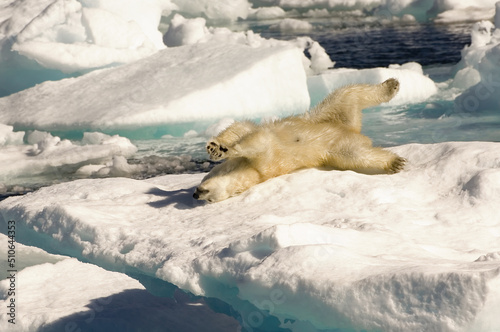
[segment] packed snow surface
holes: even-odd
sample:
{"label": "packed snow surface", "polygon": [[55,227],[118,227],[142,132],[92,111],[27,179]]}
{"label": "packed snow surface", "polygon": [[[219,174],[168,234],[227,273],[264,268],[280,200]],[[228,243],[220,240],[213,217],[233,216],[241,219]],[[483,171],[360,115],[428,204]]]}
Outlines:
{"label": "packed snow surface", "polygon": [[[0,202],[1,221],[17,220],[19,243],[37,243],[43,248],[57,248],[57,253],[73,255],[109,269],[119,270],[133,268],[145,274],[163,279],[193,293],[222,299],[242,311],[242,326],[256,327],[256,317],[266,310],[281,319],[281,326],[300,331],[307,326],[319,329],[332,328],[380,329],[386,331],[494,331],[500,328],[498,313],[500,302],[500,210],[500,144],[480,142],[448,143],[427,145],[413,144],[391,148],[409,161],[407,168],[399,174],[370,176],[347,171],[305,170],[273,179],[252,188],[241,195],[220,203],[204,205],[192,199],[193,190],[205,174],[171,175],[142,181],[122,178],[83,180],[47,187],[21,197],[12,197]],[[246,300],[256,307],[249,311]]]}

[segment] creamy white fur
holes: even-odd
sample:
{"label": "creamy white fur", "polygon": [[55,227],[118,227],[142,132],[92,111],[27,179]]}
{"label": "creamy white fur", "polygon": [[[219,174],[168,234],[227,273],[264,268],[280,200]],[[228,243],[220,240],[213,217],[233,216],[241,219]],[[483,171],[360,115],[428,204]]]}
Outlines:
{"label": "creamy white fur", "polygon": [[333,92],[311,111],[301,115],[289,117],[261,125],[248,121],[234,123],[207,143],[207,150],[212,160],[227,160],[223,163],[217,166],[206,176],[194,194],[195,198],[212,202],[220,201],[239,194],[253,186],[268,179],[303,168],[322,167],[355,171],[372,174],[379,173],[396,173],[403,168],[405,160],[392,152],[373,146],[369,138],[361,134],[362,110],[390,100],[396,95],[399,89],[399,82],[393,78],[377,85],[357,84],[344,87]]}

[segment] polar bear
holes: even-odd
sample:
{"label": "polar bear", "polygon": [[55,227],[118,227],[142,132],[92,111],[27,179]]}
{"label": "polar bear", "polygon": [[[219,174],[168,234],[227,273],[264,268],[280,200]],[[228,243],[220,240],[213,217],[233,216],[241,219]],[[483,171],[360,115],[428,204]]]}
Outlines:
{"label": "polar bear", "polygon": [[235,122],[217,136],[209,140],[206,147],[211,159],[215,161],[226,159],[226,161],[213,168],[196,189],[193,195],[195,199],[217,202],[239,194],[253,186],[266,180],[304,168],[324,167],[342,170],[350,170],[370,174],[386,173],[390,174],[399,172],[405,166],[405,159],[387,150],[377,147],[373,147],[370,139],[360,133],[362,124],[362,109],[390,101],[399,91],[399,82],[392,78],[380,84],[356,84],[343,87],[328,95],[323,101],[310,111],[302,114],[259,125],[249,121]]}

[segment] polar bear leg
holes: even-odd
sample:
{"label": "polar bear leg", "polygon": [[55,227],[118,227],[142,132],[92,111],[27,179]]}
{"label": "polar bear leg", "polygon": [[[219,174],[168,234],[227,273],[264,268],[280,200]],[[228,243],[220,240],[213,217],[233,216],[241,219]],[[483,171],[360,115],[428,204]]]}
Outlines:
{"label": "polar bear leg", "polygon": [[243,121],[241,122],[235,122],[227,128],[221,132],[218,136],[211,138],[208,142],[206,148],[211,160],[218,161],[227,158],[227,153],[229,148],[230,148],[244,137],[256,130],[257,126],[256,124],[250,121]]}
{"label": "polar bear leg", "polygon": [[396,95],[399,90],[399,84],[398,80],[391,78],[379,84],[357,84],[349,85],[334,91],[329,95],[311,111],[311,118],[319,122],[329,122],[333,124],[344,124],[350,129],[358,133],[361,131],[362,121],[362,110],[369,107],[372,107],[391,100]]}
{"label": "polar bear leg", "polygon": [[329,166],[345,170],[353,170],[364,173],[371,174],[378,174],[382,173],[391,174],[397,173],[405,167],[406,160],[391,152],[378,147],[373,147],[369,138],[360,134],[353,133],[351,137],[339,142],[329,153],[329,155],[325,162],[325,166]]}

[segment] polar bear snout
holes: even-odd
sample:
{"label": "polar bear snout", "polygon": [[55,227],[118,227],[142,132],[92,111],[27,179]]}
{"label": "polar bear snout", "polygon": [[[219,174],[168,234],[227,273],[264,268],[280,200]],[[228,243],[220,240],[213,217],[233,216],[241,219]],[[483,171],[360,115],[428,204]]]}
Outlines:
{"label": "polar bear snout", "polygon": [[206,198],[203,197],[206,197],[209,192],[209,190],[202,189],[198,187],[195,190],[194,194],[193,192],[193,198],[198,200],[202,200]]}

